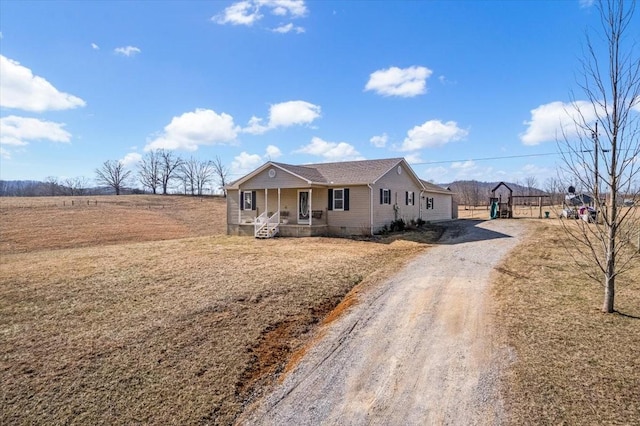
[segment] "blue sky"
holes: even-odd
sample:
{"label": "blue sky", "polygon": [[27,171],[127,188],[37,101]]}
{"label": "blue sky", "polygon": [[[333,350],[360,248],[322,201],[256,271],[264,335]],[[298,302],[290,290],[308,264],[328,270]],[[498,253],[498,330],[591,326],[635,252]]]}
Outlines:
{"label": "blue sky", "polygon": [[[591,1],[313,1],[291,0],[200,1],[67,1],[1,1],[0,6],[0,179],[95,178],[94,170],[107,160],[123,160],[131,169],[150,148],[171,149],[184,158],[211,159],[218,155],[232,170],[232,179],[243,175],[269,159],[295,164],[393,157],[407,157],[419,176],[439,183],[462,179],[517,181],[535,175],[539,182],[556,175],[557,155],[540,155],[557,151],[555,136],[573,89],[581,100],[575,79],[587,29],[599,30],[599,16]],[[522,156],[486,161],[481,158]]]}

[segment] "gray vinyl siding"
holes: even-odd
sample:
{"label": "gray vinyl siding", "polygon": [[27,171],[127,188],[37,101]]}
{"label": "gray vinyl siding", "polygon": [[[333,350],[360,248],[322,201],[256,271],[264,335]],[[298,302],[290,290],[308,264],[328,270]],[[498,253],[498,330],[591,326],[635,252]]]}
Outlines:
{"label": "gray vinyl siding", "polygon": [[[327,223],[335,234],[350,233],[359,233],[370,229],[370,199],[369,195],[370,191],[368,186],[341,186],[335,188],[340,189],[345,188],[349,188],[349,211],[337,211],[335,210],[327,211]],[[325,199],[324,204],[326,205],[328,201],[328,194],[325,190]],[[343,232],[340,230],[346,228]]]}
{"label": "gray vinyl siding", "polygon": [[[241,184],[242,189],[260,189],[269,188],[273,189],[280,188],[294,188],[307,187],[309,186],[308,182],[280,169],[276,167],[270,167],[245,182]],[[269,177],[268,172],[272,169],[276,170],[276,176],[273,178]]]}
{"label": "gray vinyl siding", "polygon": [[[373,203],[374,211],[373,220],[375,232],[384,226],[389,224],[397,218],[401,218],[407,221],[420,218],[420,196],[421,186],[413,179],[411,174],[403,164],[401,163],[402,173],[398,175],[396,166],[388,172],[373,185]],[[380,204],[380,189],[389,189],[391,192],[391,204]],[[407,191],[414,191],[414,205],[406,205],[405,198]],[[393,208],[396,203],[398,208],[397,215]]]}
{"label": "gray vinyl siding", "polygon": [[[448,220],[452,219],[452,195],[446,194],[425,192],[423,195],[425,200],[421,200],[422,204],[422,219],[426,221],[435,221]],[[426,198],[433,198],[433,209],[426,209],[426,202]]]}
{"label": "gray vinyl siding", "polygon": [[237,190],[227,190],[227,196],[226,200],[227,204],[227,224],[238,224],[238,214],[239,206],[238,202],[239,198]]}

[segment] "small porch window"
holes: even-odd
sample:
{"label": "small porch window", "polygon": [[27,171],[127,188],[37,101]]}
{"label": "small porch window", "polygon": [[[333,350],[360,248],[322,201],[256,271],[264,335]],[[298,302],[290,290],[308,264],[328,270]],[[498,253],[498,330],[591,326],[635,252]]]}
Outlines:
{"label": "small porch window", "polygon": [[256,192],[254,191],[243,191],[245,192],[241,192],[241,210],[255,210]]}

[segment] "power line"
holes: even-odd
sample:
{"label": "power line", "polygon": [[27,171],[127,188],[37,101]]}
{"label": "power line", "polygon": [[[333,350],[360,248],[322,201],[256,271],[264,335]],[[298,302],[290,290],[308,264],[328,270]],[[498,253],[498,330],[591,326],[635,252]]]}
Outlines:
{"label": "power line", "polygon": [[447,160],[427,162],[410,163],[413,165],[422,165],[439,164],[459,162],[472,161],[486,161],[491,160],[510,159],[517,158],[536,157],[545,156],[558,155],[558,152],[554,152],[552,153],[542,153],[536,154],[516,155],[509,156],[489,157],[471,159]]}

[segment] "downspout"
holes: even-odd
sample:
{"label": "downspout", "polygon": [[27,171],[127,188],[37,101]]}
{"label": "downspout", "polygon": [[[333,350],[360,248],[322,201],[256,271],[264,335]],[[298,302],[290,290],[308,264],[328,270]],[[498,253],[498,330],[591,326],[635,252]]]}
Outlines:
{"label": "downspout", "polygon": [[422,215],[422,202],[424,191],[425,190],[421,190],[420,192],[419,201],[418,200],[419,206],[419,217],[422,221],[423,220]]}
{"label": "downspout", "polygon": [[367,184],[370,190],[370,234],[373,235],[373,189],[371,185],[372,184]]}

